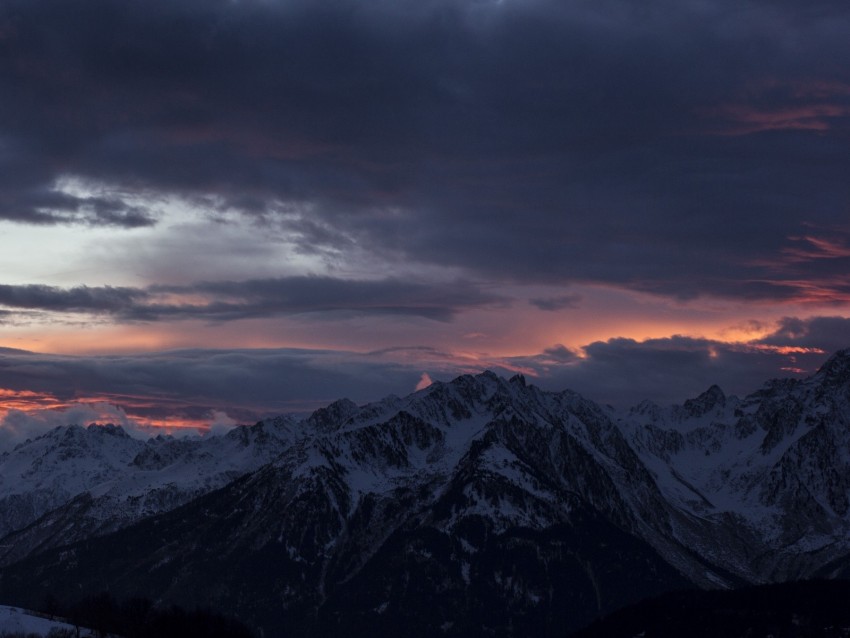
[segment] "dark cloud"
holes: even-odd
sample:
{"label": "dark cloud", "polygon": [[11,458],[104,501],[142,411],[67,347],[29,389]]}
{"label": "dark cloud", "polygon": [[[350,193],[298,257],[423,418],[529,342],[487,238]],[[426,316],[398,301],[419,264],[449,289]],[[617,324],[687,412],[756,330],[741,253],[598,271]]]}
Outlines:
{"label": "dark cloud", "polygon": [[561,296],[538,298],[529,299],[530,304],[544,311],[556,311],[566,309],[577,308],[582,300],[582,296],[577,294],[570,294]]}
{"label": "dark cloud", "polygon": [[[434,285],[392,279],[374,280],[346,280],[327,277],[291,277],[287,278],[256,280],[205,282],[184,286],[152,286],[146,289],[119,287],[76,287],[68,289],[43,285],[0,285],[0,306],[30,310],[108,315],[123,321],[156,321],[174,319],[199,319],[219,321],[301,314],[340,316],[346,314],[373,315],[407,315],[442,321],[450,321],[457,312],[474,308],[500,306],[507,304],[507,299],[480,290],[469,282],[457,281]],[[181,297],[205,297],[205,302],[181,302]]]}
{"label": "dark cloud", "polygon": [[758,365],[751,354],[746,359],[743,387],[732,358],[725,355],[721,362],[715,342],[684,337],[640,341],[618,338],[586,345],[581,354],[562,347],[554,348],[536,356],[516,358],[510,361],[534,372],[537,377],[536,383],[547,389],[571,389],[595,400],[625,408],[646,398],[662,403],[671,403],[698,394],[714,383],[718,383],[728,391],[751,391],[768,378],[776,376],[779,366]]}
{"label": "dark cloud", "polygon": [[[504,305],[507,299],[492,294],[484,293],[468,282],[456,281],[438,285],[417,283],[393,279],[370,281],[340,280],[328,277],[291,277],[280,279],[257,280],[242,282],[205,282],[186,287],[152,287],[154,292],[198,293],[219,298],[242,300],[233,306],[234,314],[245,316],[268,316],[274,314],[288,314],[322,312],[358,312],[368,314],[406,314],[447,321],[459,310],[485,306]],[[215,304],[197,309],[201,315],[206,307],[212,316],[219,314],[226,318],[230,314],[227,305],[220,308]],[[192,314],[192,307],[177,306],[173,311],[177,314]]]}
{"label": "dark cloud", "polygon": [[742,396],[758,389],[767,380],[779,377],[803,377],[814,373],[833,352],[850,347],[850,319],[839,317],[815,317],[804,319],[784,318],[775,331],[763,338],[745,343],[720,341],[681,336],[640,341],[618,338],[591,343],[579,353],[560,346],[531,357],[511,358],[511,363],[527,368],[537,375],[539,384],[550,389],[570,388],[597,400],[624,407],[648,398],[660,403],[673,403],[697,395],[713,384],[719,384],[725,392]]}
{"label": "dark cloud", "polygon": [[[13,170],[6,180],[0,176],[0,219],[39,225],[52,225],[65,223],[80,224],[91,226],[108,226],[129,229],[156,225],[155,213],[127,203],[116,197],[76,196],[43,183],[29,184],[19,182]],[[0,166],[7,168],[18,159],[10,157],[6,162],[0,153]],[[48,177],[57,178],[62,174],[54,173]]]}
{"label": "dark cloud", "polygon": [[378,355],[359,355],[347,352],[294,349],[247,350],[183,350],[138,355],[77,357],[8,351],[0,352],[0,387],[6,391],[44,394],[63,402],[95,398],[115,405],[144,419],[185,418],[197,419],[207,417],[211,410],[223,410],[244,423],[265,415],[314,409],[344,396],[360,402],[377,399],[387,394],[410,392],[419,379],[422,371],[406,364],[399,364]]}
{"label": "dark cloud", "polygon": [[848,300],[847,257],[796,260],[788,251],[802,233],[848,238],[846,203],[850,197],[850,10],[845,3],[737,2],[522,1],[233,2],[222,0],[10,0],[0,9],[0,218],[31,223],[77,222],[131,227],[154,223],[158,215],[118,195],[92,199],[56,188],[64,174],[124,189],[208,198],[251,216],[280,216],[283,208],[305,251],[364,249],[382,257],[466,268],[473,276],[548,283],[599,282],[682,298],[708,294],[747,299]]}
{"label": "dark cloud", "polygon": [[[708,340],[674,336],[669,338],[647,340],[642,342],[620,338],[591,344],[583,348],[586,356],[577,368],[558,371],[550,382],[557,381],[592,397],[623,407],[636,403],[646,398],[662,403],[680,402],[685,398],[696,396],[714,384],[720,385],[726,393],[742,396],[756,390],[768,379],[784,376],[800,376],[781,369],[789,364],[788,357],[775,352],[755,349]],[[819,360],[824,360],[826,355],[818,355]]]}
{"label": "dark cloud", "polygon": [[66,289],[44,285],[0,285],[0,305],[10,308],[67,312],[106,313],[119,313],[149,297],[146,292],[138,289],[119,287],[89,287],[83,286]]}
{"label": "dark cloud", "polygon": [[776,331],[759,341],[759,343],[776,346],[791,346],[805,348],[816,348],[832,352],[850,347],[850,318],[834,316],[832,317],[815,317],[807,319],[801,319],[793,317],[787,317],[781,320]]}

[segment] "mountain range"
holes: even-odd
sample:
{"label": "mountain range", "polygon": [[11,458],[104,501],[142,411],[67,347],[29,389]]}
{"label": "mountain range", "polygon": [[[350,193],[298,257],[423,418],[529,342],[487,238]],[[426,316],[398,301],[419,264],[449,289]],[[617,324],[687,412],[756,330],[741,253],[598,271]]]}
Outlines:
{"label": "mountain range", "polygon": [[67,600],[104,589],[121,598],[145,596],[162,605],[209,606],[234,615],[264,636],[388,635],[503,636],[563,636],[605,614],[652,595],[685,588],[728,589],[748,585],[850,575],[850,349],[836,353],[810,378],[772,380],[744,399],[726,395],[717,385],[681,405],[661,406],[647,401],[625,410],[599,405],[571,391],[545,392],[518,375],[508,380],[489,372],[441,382],[403,398],[393,396],[361,407],[344,398],[304,418],[285,416],[194,440],[160,436],[143,442],[115,426],[62,426],[0,455],[0,603],[36,606],[48,595]]}

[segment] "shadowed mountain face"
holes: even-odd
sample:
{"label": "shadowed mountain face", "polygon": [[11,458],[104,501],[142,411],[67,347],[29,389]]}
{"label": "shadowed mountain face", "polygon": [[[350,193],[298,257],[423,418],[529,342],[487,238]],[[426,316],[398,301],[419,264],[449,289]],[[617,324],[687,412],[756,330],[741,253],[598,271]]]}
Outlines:
{"label": "shadowed mountain face", "polygon": [[685,636],[700,638],[759,636],[780,636],[784,638],[838,638],[850,634],[850,580],[812,580],[747,587],[732,591],[706,591],[692,590],[671,593],[633,605],[612,614],[571,635],[570,638],[632,638],[636,636],[651,636],[655,638],[678,638]]}
{"label": "shadowed mountain face", "polygon": [[[845,572],[850,550],[846,476],[850,476],[850,350],[836,354],[817,375],[802,382],[772,382],[747,398],[726,397],[717,385],[681,406],[665,408],[646,403],[619,414],[570,392],[545,393],[516,376],[508,381],[488,372],[436,385],[404,398],[393,397],[361,408],[343,399],[301,421],[279,420],[237,430],[218,441],[133,443],[134,451],[81,465],[105,468],[102,479],[6,537],[6,566],[0,573],[0,601],[36,605],[48,592],[65,599],[107,588],[116,597],[147,596],[164,603],[215,606],[272,635],[562,635],[635,600],[686,586],[719,587]],[[13,467],[36,486],[49,480],[25,461],[26,445],[0,460],[0,471]],[[124,507],[171,484],[181,497],[151,512]],[[87,441],[101,432],[91,429],[75,432]],[[228,482],[221,478],[224,466],[240,477]],[[58,473],[64,465],[56,460],[47,470]],[[90,504],[110,495],[98,509]],[[53,446],[56,459],[66,452]]]}

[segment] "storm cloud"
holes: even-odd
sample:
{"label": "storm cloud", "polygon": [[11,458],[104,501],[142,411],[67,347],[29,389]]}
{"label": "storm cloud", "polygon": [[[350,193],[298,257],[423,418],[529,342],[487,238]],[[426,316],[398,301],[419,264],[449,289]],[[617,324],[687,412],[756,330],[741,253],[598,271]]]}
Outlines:
{"label": "storm cloud", "polygon": [[574,389],[602,402],[681,401],[718,382],[728,393],[745,394],[775,375],[804,376],[849,342],[850,254],[850,5],[838,1],[536,0],[10,0],[0,3],[0,312],[3,343],[46,352],[36,354],[0,347],[0,412],[18,434],[71,418],[113,418],[128,424],[170,418],[222,424],[321,405],[344,395],[361,402],[487,368],[507,376],[520,371],[547,390]]}
{"label": "storm cloud", "polygon": [[105,287],[94,288],[83,286],[65,289],[44,285],[0,285],[0,305],[10,308],[67,312],[106,313],[120,312],[149,296],[145,291],[127,288]]}
{"label": "storm cloud", "polygon": [[729,394],[744,396],[760,388],[766,381],[780,377],[802,378],[815,373],[831,354],[848,347],[847,336],[850,332],[850,319],[839,317],[814,317],[806,319],[789,317],[781,320],[775,330],[763,337],[746,342],[728,342],[720,340],[682,336],[641,340],[616,338],[591,343],[576,351],[560,346],[549,349],[539,355],[511,358],[512,363],[532,371],[543,387],[551,390],[569,388],[602,402],[625,407],[647,399],[663,404],[676,403],[698,395],[715,383]]}
{"label": "storm cloud", "polygon": [[[507,304],[507,299],[478,289],[469,283],[458,281],[442,284],[438,286],[392,279],[369,281],[344,280],[325,277],[293,277],[261,280],[204,282],[183,286],[152,286],[146,289],[119,287],[76,287],[68,289],[43,285],[0,285],[0,306],[29,310],[107,315],[119,321],[151,321],[190,319],[221,321],[303,314],[320,315],[407,315],[442,321],[450,320],[457,312],[478,307],[491,307]],[[204,298],[208,301],[195,302],[179,301],[186,298]]]}
{"label": "storm cloud", "polygon": [[[130,229],[162,223],[155,197],[168,193],[195,199],[213,215],[227,209],[286,228],[303,250],[346,255],[354,246],[388,263],[416,263],[458,268],[471,280],[611,285],[684,300],[706,295],[748,300],[845,303],[850,299],[847,204],[850,199],[850,8],[839,2],[694,2],[601,0],[593,2],[450,0],[356,2],[181,0],[12,0],[0,6],[0,216],[16,223],[104,225]],[[63,186],[70,177],[93,192]],[[539,308],[555,307],[557,300],[542,298]]]}

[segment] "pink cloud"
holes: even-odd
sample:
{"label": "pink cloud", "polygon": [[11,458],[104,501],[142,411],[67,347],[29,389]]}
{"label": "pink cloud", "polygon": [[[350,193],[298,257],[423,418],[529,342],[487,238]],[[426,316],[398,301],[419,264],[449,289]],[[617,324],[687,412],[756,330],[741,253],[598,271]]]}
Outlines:
{"label": "pink cloud", "polygon": [[415,387],[415,391],[419,391],[424,389],[430,386],[433,382],[427,372],[423,372],[418,382]]}

